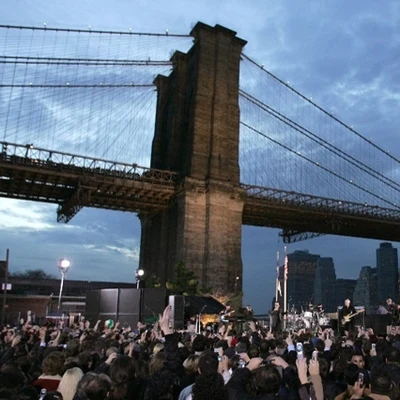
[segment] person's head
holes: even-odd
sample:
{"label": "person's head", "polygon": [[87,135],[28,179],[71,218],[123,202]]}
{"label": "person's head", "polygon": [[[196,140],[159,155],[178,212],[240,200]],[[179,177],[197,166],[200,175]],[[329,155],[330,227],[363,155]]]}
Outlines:
{"label": "person's head", "polygon": [[78,339],[74,339],[69,341],[68,341],[66,349],[66,357],[77,357],[79,353],[80,349],[80,342]]}
{"label": "person's head", "polygon": [[279,302],[275,302],[274,305],[275,308],[279,308],[280,307],[280,303]]}
{"label": "person's head", "polygon": [[365,363],[364,356],[361,354],[355,354],[352,356],[351,363],[354,364],[359,368],[362,369],[366,368],[365,367]]}
{"label": "person's head", "polygon": [[100,374],[88,373],[81,379],[78,385],[77,391],[78,395],[86,400],[103,400],[107,397],[111,387],[111,381],[108,376],[104,374]]}
{"label": "person's head", "polygon": [[164,350],[164,344],[162,343],[158,343],[154,346],[153,350],[153,354],[156,354]]}
{"label": "person's head", "polygon": [[205,399],[210,400],[227,400],[228,396],[227,391],[224,385],[224,381],[222,375],[215,372],[213,373],[199,375],[196,379],[195,383],[192,390],[192,396],[193,400],[201,400]]}
{"label": "person's head", "polygon": [[352,304],[351,303],[350,299],[345,299],[345,302],[344,303],[346,307],[348,307]]}
{"label": "person's head", "polygon": [[196,374],[198,370],[199,362],[199,358],[201,358],[197,355],[191,355],[183,362],[183,366],[184,368],[186,373],[191,375],[192,374]]}
{"label": "person's head", "polygon": [[252,343],[249,347],[247,352],[250,358],[254,358],[259,357],[260,353],[260,351],[259,347],[253,344]]}
{"label": "person's head", "polygon": [[347,385],[353,387],[357,381],[358,380],[358,376],[360,371],[358,366],[354,364],[348,364],[348,365],[344,372],[345,382],[346,380]]}
{"label": "person's head", "polygon": [[21,388],[24,386],[26,379],[25,375],[22,372],[17,366],[13,365],[4,365],[0,371],[0,388],[16,390]]}
{"label": "person's head", "polygon": [[163,352],[158,352],[156,355],[155,353],[151,359],[149,366],[149,374],[152,375],[163,367],[166,359],[165,357],[165,353]]}
{"label": "person's head", "polygon": [[76,367],[67,370],[64,374],[59,384],[57,391],[62,394],[63,400],[72,400],[76,392],[78,384],[84,375],[81,369]]}
{"label": "person's head", "polygon": [[240,363],[240,355],[234,355],[233,357],[229,359],[228,366],[232,371],[233,373],[238,367],[239,369]]}
{"label": "person's head", "polygon": [[119,352],[118,348],[116,347],[111,347],[106,350],[106,358],[107,358],[111,355],[115,353],[118,354]]}
{"label": "person's head", "polygon": [[257,369],[254,375],[253,382],[256,392],[258,396],[268,395],[276,395],[279,391],[281,384],[281,378],[278,371],[276,367],[271,365],[267,365]]}
{"label": "person's head", "polygon": [[386,302],[388,306],[392,305],[393,301],[391,298],[388,298],[386,301]]}
{"label": "person's head", "polygon": [[393,388],[391,378],[389,374],[385,369],[381,368],[374,368],[371,372],[371,389],[372,393],[377,394],[389,396]]}
{"label": "person's head", "polygon": [[199,336],[196,336],[192,343],[192,348],[194,352],[196,352],[200,353],[206,350],[207,340],[204,336],[200,335],[197,335]]}
{"label": "person's head", "polygon": [[54,351],[46,356],[43,361],[42,364],[42,371],[44,375],[53,376],[57,375],[61,375],[63,372],[65,358],[64,354],[58,351]]}
{"label": "person's head", "polygon": [[393,346],[389,346],[384,352],[384,355],[386,363],[387,364],[399,364],[400,360],[400,350],[397,348]]}
{"label": "person's head", "polygon": [[93,357],[91,352],[89,351],[82,351],[77,357],[78,366],[83,370],[81,371],[87,372],[91,370],[93,363]]}
{"label": "person's head", "polygon": [[235,348],[237,354],[246,353],[248,349],[247,344],[245,342],[239,341],[241,342],[238,342]]}
{"label": "person's head", "polygon": [[128,356],[118,356],[112,363],[110,369],[110,377],[112,381],[112,394],[111,398],[116,399],[122,399],[127,395],[129,387],[133,387],[135,382],[135,367],[133,359]]}
{"label": "person's head", "polygon": [[218,362],[217,358],[210,354],[205,354],[201,356],[200,355],[198,368],[200,374],[204,374],[213,373],[218,371]]}

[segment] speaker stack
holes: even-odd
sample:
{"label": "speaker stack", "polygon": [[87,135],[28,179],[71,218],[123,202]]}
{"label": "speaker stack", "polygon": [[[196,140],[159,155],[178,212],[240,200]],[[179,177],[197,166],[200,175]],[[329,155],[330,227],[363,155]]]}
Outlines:
{"label": "speaker stack", "polygon": [[104,289],[88,291],[86,297],[86,304],[85,315],[86,319],[91,321],[93,326],[97,320],[104,321],[108,319],[119,321],[121,325],[127,324],[134,328],[140,320],[143,324],[148,320],[155,320],[164,310],[166,305],[167,295],[166,289],[145,289],[125,288],[123,289]]}

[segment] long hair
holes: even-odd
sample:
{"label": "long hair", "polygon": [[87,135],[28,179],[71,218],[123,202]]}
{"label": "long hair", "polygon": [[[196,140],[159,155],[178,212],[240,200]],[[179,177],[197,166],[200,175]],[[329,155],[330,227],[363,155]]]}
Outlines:
{"label": "long hair", "polygon": [[57,391],[62,394],[63,400],[72,400],[76,392],[78,384],[84,375],[80,368],[75,367],[67,370],[64,374],[59,384]]}
{"label": "long hair", "polygon": [[133,360],[128,356],[118,356],[112,363],[110,369],[110,377],[112,381],[112,386],[110,395],[110,399],[115,400],[121,400],[127,398],[135,398],[134,394],[136,381],[135,380],[135,365]]}

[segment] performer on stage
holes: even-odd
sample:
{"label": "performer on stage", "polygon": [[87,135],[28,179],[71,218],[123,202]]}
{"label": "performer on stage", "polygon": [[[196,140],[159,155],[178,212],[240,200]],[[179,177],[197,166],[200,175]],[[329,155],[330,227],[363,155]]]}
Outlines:
{"label": "performer on stage", "polygon": [[253,318],[254,312],[252,308],[250,305],[247,305],[245,309],[244,308],[244,313],[247,320],[253,320],[254,316]]}
{"label": "performer on stage", "polygon": [[231,306],[226,306],[225,310],[221,311],[219,315],[219,321],[220,323],[224,323],[229,322],[229,317],[236,311],[232,310],[231,311]]}
{"label": "performer on stage", "polygon": [[386,308],[388,312],[391,316],[391,324],[392,326],[396,326],[400,325],[400,317],[399,312],[398,305],[395,304],[391,298],[388,298],[386,301],[387,306],[386,307]]}
{"label": "performer on stage", "polygon": [[271,312],[270,319],[270,323],[271,327],[270,328],[272,333],[279,332],[281,332],[282,328],[283,318],[283,313],[280,307],[280,303],[279,302],[275,302],[273,311]]}
{"label": "performer on stage", "polygon": [[351,303],[350,299],[346,299],[344,303],[344,306],[341,311],[339,320],[341,329],[341,335],[344,335],[345,332],[354,332],[355,328],[355,323],[354,318],[350,317],[357,314],[356,308],[355,310],[354,306]]}

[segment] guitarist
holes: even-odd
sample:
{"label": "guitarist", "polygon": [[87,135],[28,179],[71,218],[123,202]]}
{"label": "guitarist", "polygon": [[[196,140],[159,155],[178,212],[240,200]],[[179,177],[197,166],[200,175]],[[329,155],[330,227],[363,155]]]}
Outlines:
{"label": "guitarist", "polygon": [[346,332],[354,332],[355,330],[355,323],[354,318],[351,318],[350,321],[346,322],[344,320],[345,317],[356,314],[357,312],[353,305],[351,303],[350,299],[346,299],[344,303],[344,307],[342,309],[340,313],[340,318],[339,318],[341,329],[341,333],[342,337]]}

